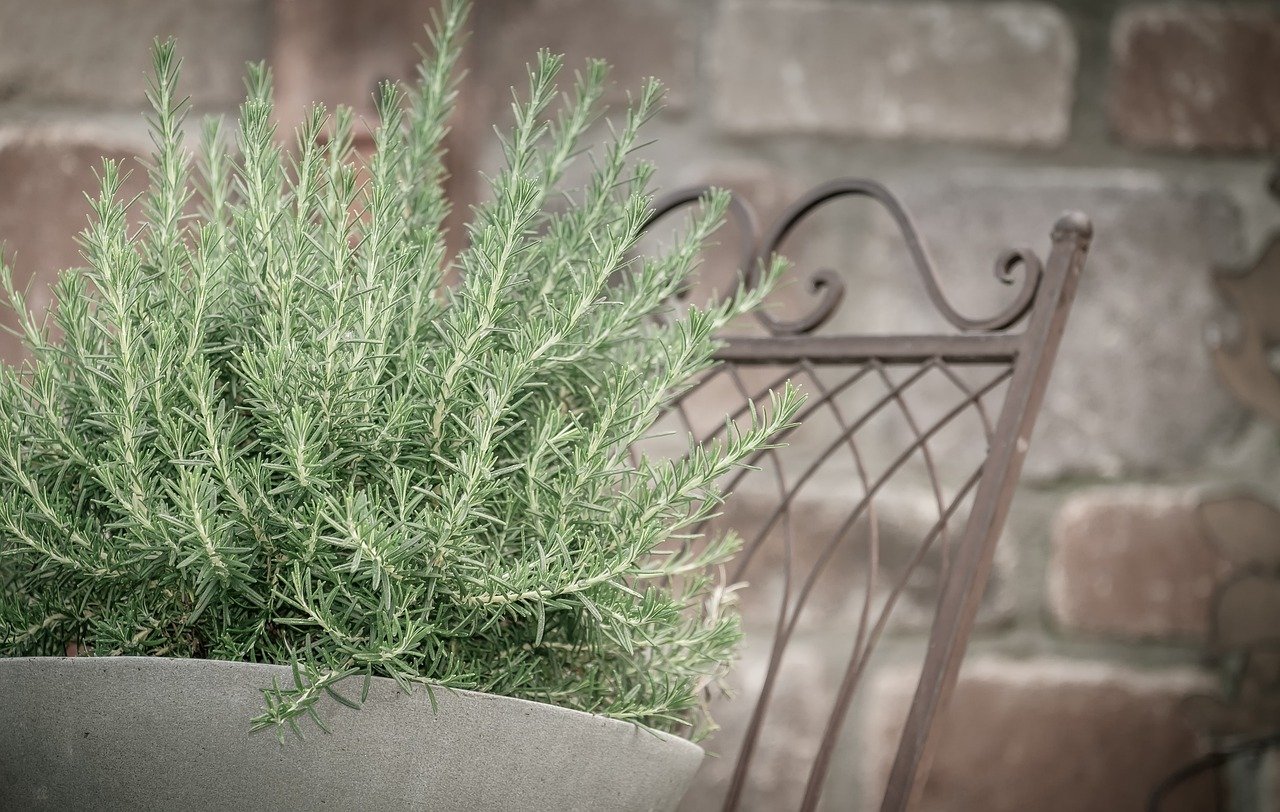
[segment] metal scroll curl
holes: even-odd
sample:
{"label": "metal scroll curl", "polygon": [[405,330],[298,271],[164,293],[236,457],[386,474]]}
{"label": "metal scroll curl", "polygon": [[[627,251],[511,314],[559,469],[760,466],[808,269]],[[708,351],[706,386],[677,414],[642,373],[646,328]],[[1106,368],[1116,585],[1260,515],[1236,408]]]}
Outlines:
{"label": "metal scroll curl", "polygon": [[[995,332],[1008,329],[1024,318],[1033,305],[1043,274],[1043,265],[1032,249],[1008,249],[997,256],[993,270],[995,278],[1005,285],[1021,284],[1014,299],[998,312],[986,317],[974,318],[959,312],[951,303],[942,290],[935,264],[918,232],[918,228],[901,202],[882,184],[867,179],[849,178],[824,183],[804,194],[781,215],[763,239],[757,244],[756,216],[740,196],[731,193],[728,217],[739,224],[743,230],[740,265],[746,287],[753,288],[760,283],[764,259],[778,252],[779,247],[806,218],[827,203],[845,197],[866,197],[879,204],[893,219],[903,237],[908,253],[934,307],[952,325],[963,332]],[[810,334],[828,321],[837,310],[846,292],[845,282],[836,270],[824,268],[811,273],[806,281],[815,301],[807,312],[797,318],[781,319],[762,311],[755,314],[763,326],[774,336]],[[711,189],[708,185],[676,191],[657,202],[645,228],[681,207],[695,203]]]}

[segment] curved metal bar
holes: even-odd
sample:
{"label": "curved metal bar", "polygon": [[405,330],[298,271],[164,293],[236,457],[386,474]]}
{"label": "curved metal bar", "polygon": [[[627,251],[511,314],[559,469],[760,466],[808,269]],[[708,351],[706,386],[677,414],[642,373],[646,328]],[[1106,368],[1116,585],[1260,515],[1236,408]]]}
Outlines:
{"label": "curved metal bar", "polygon": [[[942,491],[942,485],[932,452],[927,442],[921,445],[921,453],[931,485],[939,515],[941,518],[945,502]],[[920,437],[920,428],[901,390],[894,392],[894,398],[907,425],[915,436]],[[887,387],[893,388],[893,383],[882,363],[877,361],[873,363],[878,374]],[[948,564],[948,548],[949,540],[944,526],[942,533],[943,563],[944,572]]]}
{"label": "curved metal bar", "polygon": [[917,548],[902,577],[897,580],[877,617],[866,649],[862,651],[856,649],[848,662],[821,740],[818,754],[811,766],[801,807],[802,812],[810,812],[817,808],[841,730],[845,722],[854,693],[869,663],[871,651],[883,634],[895,606],[904,591],[911,574],[918,568],[939,535],[945,535],[950,520],[980,480],[983,468],[980,464],[965,482],[934,524],[921,545]]}
{"label": "curved metal bar", "polygon": [[[746,784],[746,773],[754,753],[759,737],[759,726],[763,720],[763,708],[768,701],[761,701],[754,710],[724,802],[724,810],[732,810],[738,806]],[[770,656],[771,663],[780,655],[781,631],[787,619],[791,597],[792,580],[791,576],[794,545],[791,516],[788,510],[784,515],[783,523],[784,527],[783,590],[774,634],[773,649]],[[785,500],[787,495],[786,478],[775,447],[767,450],[774,464],[775,480],[779,490],[779,499]],[[751,400],[740,376],[734,368],[730,367],[735,385],[746,400]],[[777,672],[771,669],[766,675],[766,687],[762,697],[771,692],[771,687]]]}
{"label": "curved metal bar", "polygon": [[1222,767],[1236,757],[1245,756],[1259,756],[1267,750],[1280,746],[1280,731],[1213,750],[1185,765],[1163,779],[1149,795],[1146,808],[1147,812],[1160,812],[1164,800],[1181,786],[1202,774]]}
{"label": "curved metal bar", "polygon": [[[897,224],[913,262],[922,279],[930,300],[947,321],[961,330],[971,332],[992,332],[1007,329],[1022,319],[1030,310],[1043,274],[1043,265],[1031,249],[1009,249],[996,258],[994,276],[1004,284],[1014,284],[1018,266],[1024,268],[1022,285],[1014,301],[997,313],[985,318],[971,318],[956,311],[942,291],[934,263],[918,232],[916,225],[901,202],[884,185],[868,179],[847,178],[829,182],[816,187],[796,201],[779,219],[761,245],[760,258],[773,254],[790,233],[811,213],[829,201],[848,196],[869,198],[881,205]],[[810,332],[830,318],[843,297],[846,288],[836,272],[824,269],[813,274],[809,281],[811,289],[821,297],[817,305],[810,313],[798,319],[785,321],[762,314],[762,321],[776,334],[792,335]],[[753,263],[747,274],[748,284],[757,284],[760,272],[759,263]]]}
{"label": "curved metal bar", "polygon": [[[758,219],[750,206],[742,196],[728,189],[729,201],[727,212],[727,220],[739,222],[743,232],[739,249],[739,269],[751,269],[757,265],[756,239],[758,232]],[[657,222],[675,211],[698,202],[717,187],[710,185],[699,185],[676,190],[663,196],[655,201],[651,212],[641,228],[640,233],[644,233]],[[758,283],[758,273],[753,278],[748,271],[743,271],[744,280],[749,289]],[[677,298],[682,300],[687,298],[691,290],[687,280],[677,293]]]}

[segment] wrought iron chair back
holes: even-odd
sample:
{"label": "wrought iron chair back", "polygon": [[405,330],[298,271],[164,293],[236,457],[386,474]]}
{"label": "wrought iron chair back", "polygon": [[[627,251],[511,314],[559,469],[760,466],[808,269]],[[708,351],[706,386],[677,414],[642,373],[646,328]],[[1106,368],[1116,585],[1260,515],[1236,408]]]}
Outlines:
{"label": "wrought iron chair back", "polygon": [[[773,632],[756,698],[737,738],[723,809],[737,809],[750,794],[752,773],[788,658],[806,631],[845,623],[835,637],[849,648],[829,701],[827,717],[810,764],[799,809],[814,810],[827,784],[845,720],[885,629],[932,568],[931,605],[922,617],[929,634],[923,663],[880,805],[884,811],[905,809],[922,784],[939,717],[953,685],[993,566],[993,558],[1070,309],[1091,236],[1091,225],[1081,213],[1066,214],[1054,225],[1047,262],[1028,250],[1007,251],[996,259],[995,276],[1006,284],[1018,283],[1012,302],[990,318],[972,318],[958,312],[943,292],[935,266],[907,210],[886,188],[870,180],[846,179],[820,185],[797,200],[761,238],[749,207],[735,196],[729,212],[744,234],[739,263],[748,285],[757,284],[762,264],[806,218],[832,200],[865,197],[882,207],[896,226],[932,305],[953,331],[926,335],[826,334],[846,292],[840,273],[820,269],[807,279],[815,304],[799,318],[785,319],[761,312],[756,335],[726,335],[716,369],[676,400],[666,418],[673,432],[703,443],[723,435],[726,397],[732,402],[730,423],[746,414],[752,401],[787,379],[800,380],[809,397],[794,427],[776,439],[786,446],[767,450],[725,485],[737,493],[744,545],[727,580],[781,581],[776,588],[757,587],[743,594],[743,610],[749,630],[766,622]],[[910,540],[890,550],[885,524],[887,491],[909,479],[936,518],[929,527],[891,531]],[[649,224],[699,200],[706,188],[691,188],[659,200]],[[943,435],[967,420],[970,461],[961,466],[955,442],[940,448]],[[837,509],[836,530],[813,539],[814,510]],[[851,563],[826,593],[823,578],[840,565]],[[733,524],[739,509],[713,521]],[[883,428],[891,415],[898,429]]]}

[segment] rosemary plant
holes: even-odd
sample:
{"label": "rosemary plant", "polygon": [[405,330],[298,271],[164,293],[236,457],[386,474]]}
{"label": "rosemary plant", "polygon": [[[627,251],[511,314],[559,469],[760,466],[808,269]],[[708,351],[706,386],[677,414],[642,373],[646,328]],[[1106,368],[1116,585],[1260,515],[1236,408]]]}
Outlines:
{"label": "rosemary plant", "polygon": [[[442,157],[465,9],[454,1],[436,22],[414,87],[380,86],[371,157],[354,154],[352,112],[310,109],[290,151],[276,142],[270,72],[251,66],[236,133],[210,119],[193,155],[183,143],[188,103],[177,94],[179,64],[172,41],[155,46],[148,190],[137,202],[120,200],[121,168],[105,160],[89,225],[81,235],[85,266],[60,275],[50,316],[33,316],[5,267],[4,279],[30,360],[0,377],[0,654],[59,655],[73,642],[81,655],[145,655],[293,664],[293,680],[269,690],[255,727],[294,727],[326,697],[354,706],[362,699],[341,684],[355,676],[472,689],[553,703],[670,730],[705,722],[700,697],[732,658],[740,631],[715,568],[737,549],[733,537],[671,545],[717,508],[719,483],[792,418],[800,400],[789,387],[719,444],[696,448],[679,460],[630,456],[672,397],[710,368],[718,328],[759,304],[780,266],[757,288],[671,318],[656,318],[693,268],[727,201],[713,193],[676,239],[654,255],[637,255],[637,239],[650,208],[650,167],[634,159],[641,125],[660,102],[659,85],[648,82],[603,149],[583,149],[606,79],[603,63],[590,62],[563,96],[556,90],[561,58],[539,53],[503,144],[506,162],[468,227],[469,247],[447,260]],[[565,169],[582,154],[594,154],[588,182],[566,189]]]}

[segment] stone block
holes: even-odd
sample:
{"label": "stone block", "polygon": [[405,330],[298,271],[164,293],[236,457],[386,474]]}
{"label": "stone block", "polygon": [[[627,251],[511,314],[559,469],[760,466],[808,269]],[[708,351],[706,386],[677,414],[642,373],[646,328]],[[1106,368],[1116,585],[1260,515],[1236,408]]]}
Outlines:
{"label": "stone block", "polygon": [[1134,146],[1182,150],[1271,151],[1280,145],[1280,87],[1274,79],[1280,72],[1280,13],[1262,4],[1199,3],[1147,4],[1121,9],[1112,28],[1108,108],[1111,125],[1123,141]]}
{"label": "stone block", "polygon": [[[1026,661],[989,657],[970,660],[964,667],[943,718],[931,769],[924,783],[919,812],[1005,812],[1076,812],[1080,810],[1143,810],[1148,794],[1158,782],[1202,752],[1182,707],[1183,698],[1204,689],[1210,681],[1198,672],[1180,669],[1148,672],[1094,663],[1043,658]],[[863,808],[875,808],[890,769],[914,687],[914,680],[894,667],[874,674],[862,727],[868,794]],[[1188,812],[1214,808],[1214,785],[1210,777],[1190,784],[1164,809]]]}
{"label": "stone block", "polygon": [[108,3],[91,0],[43,0],[39,3],[7,2],[0,5],[0,100],[38,106],[76,104],[100,108],[142,109],[146,104],[144,93],[150,69],[150,48],[154,37],[176,36],[184,67],[182,89],[203,113],[234,109],[242,98],[245,63],[266,58],[270,11],[265,0],[171,0],[160,3],[149,0],[118,0]]}
{"label": "stone block", "polygon": [[[366,154],[373,150],[372,130],[378,125],[374,97],[379,82],[393,80],[407,84],[416,81],[421,48],[428,45],[426,29],[440,6],[439,0],[373,0],[356,4],[337,0],[274,0],[275,31],[272,43],[272,60],[276,78],[277,121],[286,132],[298,125],[305,110],[318,101],[331,111],[340,104],[352,108],[358,118],[354,133],[356,150]],[[447,221],[449,251],[454,254],[465,245],[465,224],[479,192],[475,160],[486,135],[491,138],[490,121],[478,117],[477,88],[469,84],[461,88],[445,142],[446,193],[453,207]],[[458,75],[466,74],[475,42],[464,43]]]}
{"label": "stone block", "polygon": [[1054,520],[1048,574],[1048,599],[1055,621],[1069,632],[1122,638],[1203,639],[1208,631],[1214,586],[1225,565],[1207,541],[1195,517],[1193,495],[1181,489],[1128,486],[1087,491],[1070,497]]}
{"label": "stone block", "polygon": [[780,1],[729,5],[720,10],[710,37],[709,58],[713,113],[720,127],[734,134],[815,133],[883,138],[932,139],[1038,146],[1059,144],[1068,134],[1077,52],[1073,31],[1061,12],[1044,3],[795,3]]}

